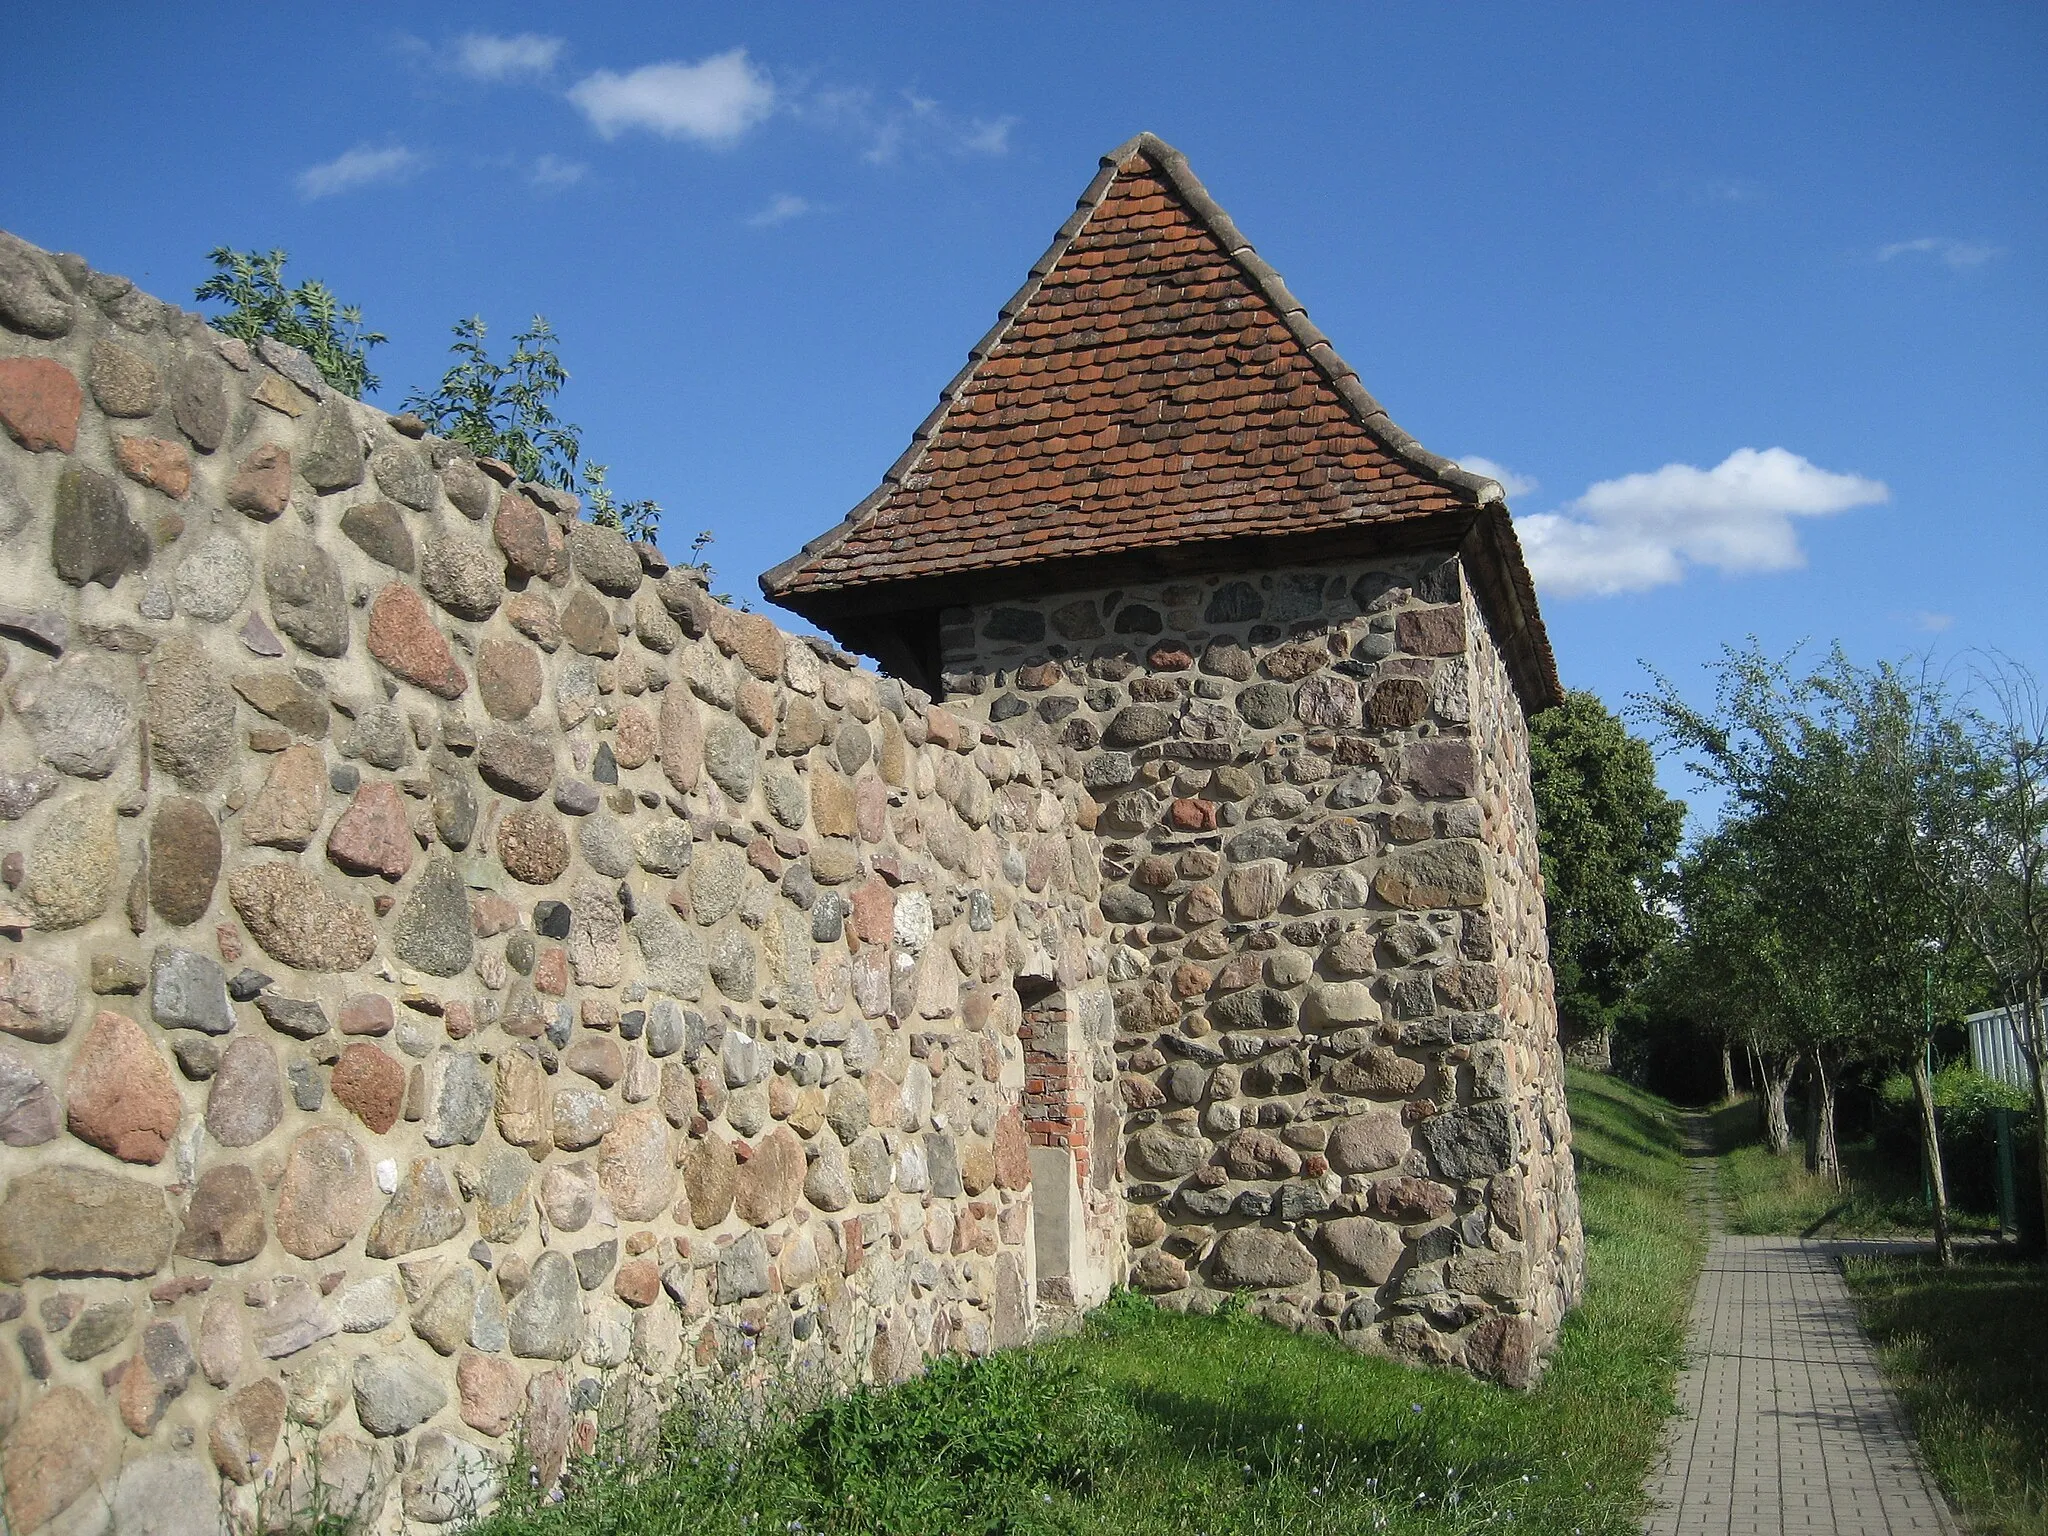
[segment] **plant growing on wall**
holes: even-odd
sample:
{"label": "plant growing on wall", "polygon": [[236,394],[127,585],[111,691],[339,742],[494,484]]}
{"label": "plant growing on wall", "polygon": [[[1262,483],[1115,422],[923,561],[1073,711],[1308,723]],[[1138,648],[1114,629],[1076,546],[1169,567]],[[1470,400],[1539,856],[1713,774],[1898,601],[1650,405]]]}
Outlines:
{"label": "plant growing on wall", "polygon": [[503,460],[520,478],[574,492],[577,488],[582,429],[556,415],[553,402],[570,377],[557,352],[555,335],[544,316],[535,315],[528,329],[514,336],[512,354],[503,361],[492,358],[485,343],[486,324],[480,315],[460,320],[452,327],[454,360],[433,392],[414,391],[405,401],[433,430],[482,456]]}
{"label": "plant growing on wall", "polygon": [[[657,539],[662,510],[658,502],[648,499],[620,502],[607,483],[607,464],[591,463],[584,469],[584,480],[592,521],[598,525],[618,529],[635,542],[653,542]],[[702,542],[709,543],[710,534],[699,535]]]}
{"label": "plant growing on wall", "polygon": [[266,336],[306,352],[329,386],[356,399],[381,383],[368,367],[369,350],[388,341],[386,335],[364,329],[360,307],[345,304],[319,279],[309,279],[292,288],[286,285],[283,270],[288,258],[286,250],[236,251],[222,245],[207,253],[216,273],[195,289],[195,298],[229,305],[229,311],[210,320],[214,329],[252,344]]}

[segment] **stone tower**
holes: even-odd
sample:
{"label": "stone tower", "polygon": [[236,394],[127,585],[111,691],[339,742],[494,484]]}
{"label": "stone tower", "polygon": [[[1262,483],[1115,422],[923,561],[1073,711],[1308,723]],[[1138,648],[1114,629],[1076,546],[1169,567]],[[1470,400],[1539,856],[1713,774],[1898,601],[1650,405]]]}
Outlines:
{"label": "stone tower", "polygon": [[[1115,1085],[1035,1079],[1029,1133],[1044,1153],[1081,1154],[1062,1187],[1078,1194],[1120,1178],[1128,1200],[1129,1283],[1192,1310],[1248,1289],[1268,1317],[1371,1348],[1527,1382],[1581,1288],[1582,1248],[1529,781],[1527,715],[1559,701],[1556,668],[1500,486],[1425,451],[1393,423],[1170,146],[1146,134],[1117,149],[880,487],[834,528],[762,578],[763,591],[967,713],[1023,736],[1087,785],[1103,852],[1100,961],[1114,990]],[[1064,1060],[1090,1021],[1055,995],[1026,1001],[1027,1021]],[[1056,1194],[1051,1164],[1035,1169],[1040,1206]],[[1062,1273],[1040,1236],[1040,1285]]]}

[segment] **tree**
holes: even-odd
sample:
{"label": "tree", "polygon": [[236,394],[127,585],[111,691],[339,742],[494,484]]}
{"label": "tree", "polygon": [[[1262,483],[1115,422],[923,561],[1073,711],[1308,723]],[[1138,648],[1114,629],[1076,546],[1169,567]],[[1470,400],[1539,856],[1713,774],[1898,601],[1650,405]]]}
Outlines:
{"label": "tree", "polygon": [[582,430],[556,416],[553,401],[570,377],[555,348],[555,336],[544,316],[535,315],[528,329],[514,337],[512,355],[502,363],[492,358],[485,345],[487,326],[479,315],[455,323],[450,351],[456,356],[433,393],[414,391],[404,402],[441,435],[461,443],[479,455],[506,462],[521,479],[576,491]]}
{"label": "tree", "polygon": [[1531,776],[1537,813],[1552,966],[1555,974],[1561,1027],[1567,1041],[1602,1043],[1627,1013],[1671,927],[1659,904],[1681,839],[1685,807],[1657,786],[1653,754],[1594,693],[1573,690],[1561,705],[1536,715],[1531,722]]}
{"label": "tree", "polygon": [[207,254],[217,271],[194,291],[197,300],[215,300],[232,307],[211,321],[213,328],[252,344],[265,335],[306,352],[328,385],[356,399],[381,383],[368,366],[369,350],[388,341],[385,334],[364,330],[360,308],[345,304],[318,278],[287,288],[282,274],[289,255],[283,250],[241,252],[222,246]]}
{"label": "tree", "polygon": [[[1931,788],[1916,850],[1923,880],[1955,924],[1959,940],[1977,959],[2012,1020],[2029,1072],[2044,1219],[2048,1219],[2048,1018],[2044,1018],[2043,991],[2048,979],[2048,704],[2028,669],[1999,659],[1978,678],[1984,706],[1928,720],[1914,751],[1917,768]],[[1931,1089],[1915,1074],[1915,1092],[1931,1103]]]}
{"label": "tree", "polygon": [[1805,995],[1805,973],[1796,965],[1797,941],[1785,933],[1765,895],[1768,885],[1749,825],[1735,820],[1706,835],[1680,863],[1674,889],[1679,913],[1679,937],[1662,958],[1659,980],[1667,990],[1683,994],[1713,1019],[1725,1038],[1741,1039],[1757,1061],[1767,1143],[1774,1154],[1784,1154],[1792,1142],[1786,1099],[1805,1046],[1807,1028],[1823,998]]}
{"label": "tree", "polygon": [[1948,1007],[1966,985],[1957,923],[1926,876],[1925,830],[1944,817],[1950,781],[1930,771],[1926,742],[1945,738],[1951,702],[1931,680],[1888,665],[1859,669],[1838,649],[1804,677],[1765,656],[1752,644],[1723,654],[1714,709],[1695,710],[1665,681],[1641,703],[1672,741],[1699,754],[1693,769],[1726,790],[1749,858],[1756,905],[1786,943],[1782,977],[1803,999],[1788,1021],[1790,1037],[1802,1045],[1814,1079],[1808,1161],[1817,1173],[1840,1179],[1834,1125],[1834,1088],[1844,1066],[1858,1060],[1911,1067],[1921,1103],[1923,1141],[1933,1178],[1937,1244],[1946,1263],[1950,1250],[1937,1121],[1926,1073],[1927,1026],[1937,989]]}

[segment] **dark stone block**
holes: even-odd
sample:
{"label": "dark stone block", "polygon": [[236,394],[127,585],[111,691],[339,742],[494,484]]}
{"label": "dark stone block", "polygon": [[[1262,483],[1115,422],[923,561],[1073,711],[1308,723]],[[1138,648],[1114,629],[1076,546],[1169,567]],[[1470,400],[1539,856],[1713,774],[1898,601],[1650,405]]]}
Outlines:
{"label": "dark stone block", "polygon": [[998,607],[991,612],[982,628],[984,637],[991,640],[1025,643],[1038,643],[1044,639],[1046,631],[1045,616],[1036,610],[1011,607]]}

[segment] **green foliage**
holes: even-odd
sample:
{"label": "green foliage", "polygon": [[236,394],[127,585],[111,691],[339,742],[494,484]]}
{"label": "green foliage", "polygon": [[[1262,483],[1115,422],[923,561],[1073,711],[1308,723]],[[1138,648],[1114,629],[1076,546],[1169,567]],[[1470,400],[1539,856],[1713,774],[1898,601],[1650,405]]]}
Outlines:
{"label": "green foliage", "polygon": [[[585,489],[590,508],[591,521],[601,526],[617,529],[636,542],[657,542],[662,509],[658,503],[648,499],[619,502],[607,483],[607,464],[591,463],[584,468]],[[711,541],[712,535],[706,531],[699,535],[692,553],[698,552]]]}
{"label": "green foliage", "polygon": [[329,386],[356,399],[381,383],[368,366],[369,350],[388,341],[385,334],[364,330],[360,308],[345,304],[319,279],[309,279],[293,288],[286,286],[283,271],[289,255],[283,250],[239,252],[223,246],[207,253],[216,273],[195,289],[196,299],[217,301],[231,307],[210,321],[214,329],[252,344],[265,335],[306,352]]}
{"label": "green foliage", "polygon": [[1965,1252],[1956,1268],[1944,1270],[1913,1256],[1863,1256],[1844,1259],[1844,1273],[1889,1377],[1905,1401],[1921,1452],[1973,1530],[1991,1536],[2048,1536],[2048,1271],[1992,1251]]}
{"label": "green foliage", "polygon": [[1569,1318],[1551,1369],[1533,1392],[1508,1391],[1453,1373],[1410,1368],[1271,1326],[1240,1306],[1221,1318],[1172,1314],[1126,1293],[1096,1311],[1083,1334],[968,1363],[945,1362],[903,1387],[859,1392],[842,1402],[737,1413],[687,1401],[670,1418],[657,1444],[634,1457],[607,1444],[575,1467],[576,1490],[554,1507],[519,1497],[477,1529],[481,1536],[752,1536],[756,1533],[1100,1533],[1104,1536],[1223,1536],[1234,1534],[1443,1536],[1505,1529],[1551,1536],[1633,1536],[1643,1511],[1641,1480],[1660,1449],[1703,1239],[1688,1203],[1675,1119],[1666,1105],[1610,1079],[1572,1074],[1570,1088],[1588,1243],[1588,1298]]}
{"label": "green foliage", "polygon": [[[1672,743],[1694,754],[1693,769],[1728,792],[1731,804],[1721,829],[1705,842],[1680,887],[1688,943],[1708,900],[1729,924],[1728,941],[1696,968],[1702,985],[1719,973],[1725,1006],[1772,1014],[1761,1043],[1818,1052],[1831,1060],[1899,1061],[1920,1047],[1931,999],[1937,1017],[1953,1017],[1976,995],[1956,924],[1924,875],[1920,830],[1941,811],[1949,784],[1931,764],[1926,744],[1942,732],[1948,703],[1938,687],[1887,665],[1857,668],[1838,650],[1803,676],[1752,645],[1723,654],[1714,709],[1695,709],[1665,679],[1641,706]],[[1744,945],[1761,952],[1745,968],[1740,952]]]}
{"label": "green foliage", "polygon": [[[2033,1108],[2029,1095],[2023,1090],[1981,1072],[1961,1061],[1939,1069],[1931,1078],[1935,1104],[1947,1113],[1944,1117],[1945,1128],[1972,1129],[1989,1122],[1992,1110],[2005,1109],[2024,1114]],[[1915,1108],[1911,1081],[1904,1072],[1895,1072],[1886,1077],[1879,1089],[1881,1101],[1895,1110],[1910,1112]]]}
{"label": "green foliage", "polygon": [[461,443],[479,455],[508,463],[521,479],[576,491],[582,429],[557,417],[553,403],[570,376],[555,350],[556,337],[544,316],[535,315],[528,329],[514,336],[511,356],[502,362],[491,357],[485,342],[487,327],[479,315],[455,323],[450,351],[455,357],[433,393],[413,392],[405,401],[438,434]]}
{"label": "green foliage", "polygon": [[1531,776],[1538,819],[1550,945],[1560,1015],[1571,1033],[1585,1035],[1611,1029],[1630,1006],[1671,928],[1658,900],[1669,884],[1668,867],[1678,850],[1686,807],[1658,788],[1652,752],[1593,693],[1573,690],[1561,705],[1534,716],[1531,722]]}

